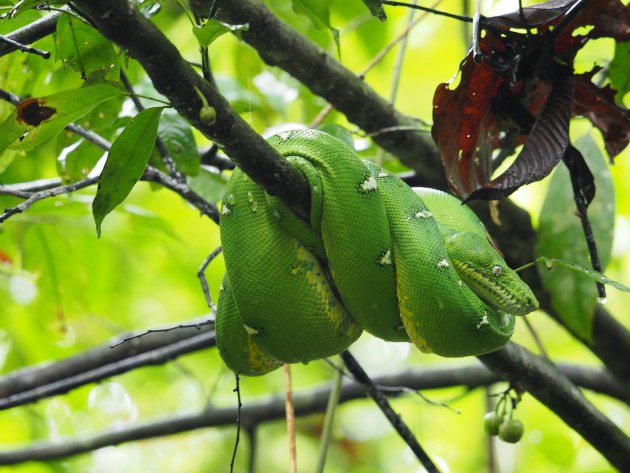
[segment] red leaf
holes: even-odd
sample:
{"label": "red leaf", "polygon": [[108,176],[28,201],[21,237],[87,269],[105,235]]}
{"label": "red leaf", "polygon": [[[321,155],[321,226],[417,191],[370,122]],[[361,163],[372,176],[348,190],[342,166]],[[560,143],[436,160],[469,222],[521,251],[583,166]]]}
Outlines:
{"label": "red leaf", "polygon": [[545,107],[535,123],[521,152],[511,166],[501,175],[487,184],[473,192],[466,200],[482,199],[493,200],[505,198],[523,185],[540,180],[547,176],[562,158],[569,143],[569,122],[571,115],[573,96],[572,78],[568,77],[553,88]]}
{"label": "red leaf", "polygon": [[491,142],[497,133],[496,124],[491,108],[491,100],[496,94],[501,82],[492,68],[486,64],[475,64],[470,53],[461,66],[461,81],[458,87],[453,90],[449,89],[448,83],[440,84],[437,89],[434,98],[432,135],[439,148],[449,183],[453,189],[463,194],[468,194],[487,181],[490,174],[490,159],[493,146]]}
{"label": "red leaf", "polygon": [[[484,62],[480,64],[474,63],[471,51],[460,66],[460,84],[452,90],[445,84],[440,84],[435,92],[432,135],[438,146],[449,184],[455,192],[464,197],[485,186],[506,195],[522,185],[543,178],[561,158],[568,143],[568,113],[585,115],[603,132],[609,154],[613,156],[620,152],[630,141],[628,112],[614,104],[614,94],[609,87],[602,89],[591,83],[590,78],[576,77],[573,88],[575,102],[572,111],[569,101],[545,107],[548,117],[541,116],[540,111],[549,99],[550,85],[571,74],[573,60],[578,50],[591,38],[610,36],[619,41],[630,38],[630,9],[617,0],[593,0],[587,4],[564,0],[554,0],[505,15],[486,19],[483,25],[484,33],[479,42]],[[510,172],[488,185],[492,169],[492,153],[499,148],[505,156],[519,143],[526,143],[523,151]],[[509,30],[517,26],[522,28],[523,20],[536,29],[525,34]],[[591,25],[592,29],[584,36],[574,34],[577,27]],[[537,127],[532,126],[538,115]]]}
{"label": "red leaf", "polygon": [[598,87],[591,80],[594,74],[599,71],[598,67],[587,73],[575,75],[574,80],[574,92],[575,98],[573,111],[574,115],[582,115],[589,119],[602,133],[606,150],[611,161],[630,143],[630,110],[625,109],[616,104],[614,100],[616,93],[610,86]]}

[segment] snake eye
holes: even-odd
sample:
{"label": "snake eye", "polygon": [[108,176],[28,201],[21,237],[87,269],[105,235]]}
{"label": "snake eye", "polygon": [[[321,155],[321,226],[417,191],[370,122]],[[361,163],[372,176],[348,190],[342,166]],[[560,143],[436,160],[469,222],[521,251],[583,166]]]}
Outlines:
{"label": "snake eye", "polygon": [[493,276],[497,277],[502,275],[503,273],[503,268],[499,265],[494,265],[492,268],[492,272]]}

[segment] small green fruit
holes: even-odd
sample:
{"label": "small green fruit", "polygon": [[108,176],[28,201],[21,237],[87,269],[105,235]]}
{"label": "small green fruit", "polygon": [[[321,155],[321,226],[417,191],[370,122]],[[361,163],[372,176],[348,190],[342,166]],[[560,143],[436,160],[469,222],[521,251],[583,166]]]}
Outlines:
{"label": "small green fruit", "polygon": [[211,106],[206,106],[202,107],[199,113],[199,117],[202,122],[209,125],[213,124],[216,120],[216,110]]}
{"label": "small green fruit", "polygon": [[503,421],[503,417],[495,412],[487,412],[484,417],[484,428],[485,432],[489,435],[495,436],[499,434],[499,428]]}
{"label": "small green fruit", "polygon": [[504,441],[510,443],[516,443],[522,438],[524,429],[522,424],[519,420],[515,419],[510,419],[500,424],[498,431],[499,437]]}

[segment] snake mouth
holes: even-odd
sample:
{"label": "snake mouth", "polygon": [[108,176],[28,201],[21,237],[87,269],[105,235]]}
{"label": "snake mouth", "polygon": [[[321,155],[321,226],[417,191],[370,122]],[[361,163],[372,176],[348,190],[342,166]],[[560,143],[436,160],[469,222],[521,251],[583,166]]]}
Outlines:
{"label": "snake mouth", "polygon": [[457,271],[468,287],[481,299],[490,306],[513,315],[525,315],[537,309],[539,304],[531,289],[511,270],[505,271],[499,276],[492,275],[492,271],[484,271],[485,268],[476,267],[456,260],[454,264]]}

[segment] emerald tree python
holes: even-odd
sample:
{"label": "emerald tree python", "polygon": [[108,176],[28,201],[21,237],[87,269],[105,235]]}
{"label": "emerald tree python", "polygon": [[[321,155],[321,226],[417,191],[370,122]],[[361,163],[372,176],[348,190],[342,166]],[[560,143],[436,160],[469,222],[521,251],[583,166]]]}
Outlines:
{"label": "emerald tree python", "polygon": [[494,351],[506,344],[514,331],[515,317],[535,310],[539,304],[528,286],[510,269],[490,241],[485,228],[470,209],[448,194],[432,189],[412,189],[398,178],[367,161],[362,161],[346,144],[331,135],[313,130],[299,130],[272,136],[270,143],[306,176],[311,192],[310,223],[298,218],[279,199],[270,196],[238,168],[230,177],[221,208],[220,229],[226,268],[218,302],[216,321],[217,346],[224,361],[233,372],[253,376],[267,373],[286,363],[306,362],[335,355],[348,348],[364,330],[387,341],[412,341],[421,351],[448,357],[478,355]]}

